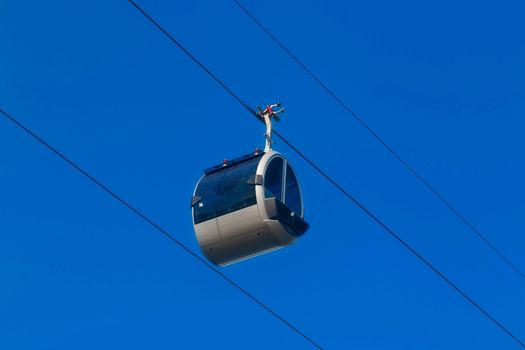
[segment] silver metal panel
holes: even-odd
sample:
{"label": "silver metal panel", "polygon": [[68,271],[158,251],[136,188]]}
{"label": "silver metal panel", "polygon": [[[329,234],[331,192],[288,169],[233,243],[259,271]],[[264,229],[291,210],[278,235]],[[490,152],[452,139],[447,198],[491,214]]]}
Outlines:
{"label": "silver metal panel", "polygon": [[201,247],[209,245],[214,243],[220,240],[219,231],[216,218],[209,220],[200,223],[194,226],[195,232],[198,242]]}
{"label": "silver metal panel", "polygon": [[269,232],[273,235],[276,243],[284,247],[290,245],[298,239],[296,237],[289,233],[287,228],[277,220],[266,220],[266,224]]}
{"label": "silver metal panel", "polygon": [[219,235],[222,240],[227,240],[240,235],[254,233],[263,229],[263,224],[256,204],[249,207],[238,210],[219,217],[217,219],[219,230]]}
{"label": "silver metal panel", "polygon": [[260,231],[262,232],[249,233],[237,236],[227,240],[222,241],[213,246],[213,250],[210,255],[214,255],[212,261],[218,265],[223,266],[263,254],[282,247],[276,243],[271,234],[269,234],[265,231]]}
{"label": "silver metal panel", "polygon": [[271,247],[265,250],[260,251],[250,255],[246,255],[234,260],[229,261],[218,265],[222,267],[226,266],[249,259],[272,252],[279,249],[284,248],[281,246],[271,246]]}
{"label": "silver metal panel", "polygon": [[264,229],[265,228],[259,214],[258,205],[253,206],[239,210],[217,218],[218,225],[219,229],[220,241],[213,245],[212,250],[208,254],[212,255],[218,265],[224,265],[252,257],[270,249],[274,249],[275,245],[272,239],[268,239]]}

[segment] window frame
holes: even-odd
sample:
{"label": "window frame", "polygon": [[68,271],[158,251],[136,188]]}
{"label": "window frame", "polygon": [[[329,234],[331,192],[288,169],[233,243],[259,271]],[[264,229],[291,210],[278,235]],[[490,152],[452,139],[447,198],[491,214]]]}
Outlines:
{"label": "window frame", "polygon": [[[283,190],[284,182],[284,170],[286,166],[286,160],[284,157],[280,156],[274,156],[269,159],[265,167],[263,177],[263,181],[264,197],[267,198],[273,198],[267,196],[267,193],[271,193],[276,199],[284,203],[283,198],[284,194]],[[280,187],[280,198],[276,198],[278,197],[271,191],[267,188],[266,183],[267,179],[269,178],[268,174],[270,166],[278,159],[281,161]]]}
{"label": "window frame", "polygon": [[300,212],[296,213],[302,218],[304,217],[304,212],[303,197],[301,188],[295,171],[288,160],[283,156],[281,154],[277,154],[269,159],[263,171],[263,175],[264,179],[263,184],[263,188],[264,198],[268,198],[266,195],[266,191],[265,183],[268,169],[272,162],[277,158],[283,159],[282,160],[281,188],[281,198],[274,197],[291,210],[286,203],[287,171],[289,166],[294,176],[299,196]]}

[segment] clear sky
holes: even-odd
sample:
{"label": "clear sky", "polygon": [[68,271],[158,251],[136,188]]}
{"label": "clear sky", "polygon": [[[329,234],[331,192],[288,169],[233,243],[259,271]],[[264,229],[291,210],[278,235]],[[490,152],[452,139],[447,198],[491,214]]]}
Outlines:
{"label": "clear sky", "polygon": [[[300,1],[247,1],[243,3],[387,142],[486,235],[520,269],[525,271],[525,137],[525,26],[523,1]],[[169,349],[180,348],[277,349],[310,349],[309,344],[4,118],[0,120],[0,349]],[[189,204],[193,189],[204,168],[264,146],[263,127],[126,1],[0,1],[0,106],[200,254],[193,232]],[[525,340],[525,281],[507,266],[265,35],[230,1],[163,1],[141,0],[140,4],[252,107],[280,100],[288,110],[276,128],[289,140],[384,221],[517,336]],[[294,246],[220,270],[327,349],[516,349],[520,347],[309,167],[280,141],[274,146],[290,158],[301,183],[310,230]]]}

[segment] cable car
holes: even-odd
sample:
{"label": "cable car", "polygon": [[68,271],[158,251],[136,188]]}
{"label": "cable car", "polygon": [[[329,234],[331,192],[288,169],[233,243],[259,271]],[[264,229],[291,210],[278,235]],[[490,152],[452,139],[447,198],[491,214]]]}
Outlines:
{"label": "cable car", "polygon": [[272,111],[281,104],[268,105],[265,110],[259,108],[258,117],[267,124],[266,147],[264,151],[258,149],[254,152],[207,169],[195,187],[191,203],[194,228],[198,243],[204,255],[215,265],[224,266],[276,250],[290,245],[306,232],[309,226],[304,219],[304,210],[301,190],[294,171],[288,160],[282,154],[271,149],[272,119],[279,121],[277,114],[285,110]]}

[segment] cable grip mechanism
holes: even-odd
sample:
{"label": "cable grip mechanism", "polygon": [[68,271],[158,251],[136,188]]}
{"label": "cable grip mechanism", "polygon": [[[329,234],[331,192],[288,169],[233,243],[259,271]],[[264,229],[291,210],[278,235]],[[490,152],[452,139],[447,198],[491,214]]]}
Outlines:
{"label": "cable grip mechanism", "polygon": [[272,141],[272,119],[279,123],[280,119],[279,114],[284,113],[286,109],[282,108],[278,110],[274,110],[274,108],[281,107],[281,103],[279,101],[278,103],[267,105],[264,110],[258,106],[257,109],[257,115],[259,119],[265,123],[266,127],[265,140],[266,138],[265,151],[266,152],[272,149],[272,145],[275,141]]}

